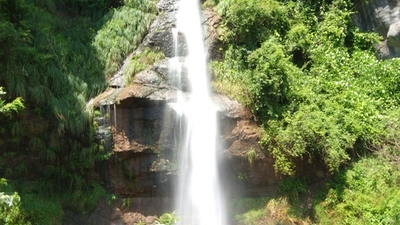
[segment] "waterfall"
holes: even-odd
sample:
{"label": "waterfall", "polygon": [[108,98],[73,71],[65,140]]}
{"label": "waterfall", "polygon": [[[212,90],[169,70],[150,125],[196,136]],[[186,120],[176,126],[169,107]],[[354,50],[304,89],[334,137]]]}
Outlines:
{"label": "waterfall", "polygon": [[[207,74],[206,63],[206,56],[204,46],[204,38],[198,0],[181,0],[179,10],[177,16],[177,25],[173,32],[176,39],[178,38],[178,32],[185,37],[188,53],[184,63],[187,69],[190,89],[189,97],[183,97],[182,92],[178,91],[177,100],[173,107],[178,115],[177,127],[178,131],[179,149],[179,182],[176,201],[177,215],[178,219],[177,224],[184,225],[222,225],[226,224],[223,200],[219,182],[217,162],[216,143],[216,132],[217,128],[216,113],[216,107],[211,99],[210,86]],[[180,81],[182,76],[180,66],[180,62],[178,54],[178,42],[175,40],[176,57],[170,61],[174,64],[171,76],[174,82]]]}

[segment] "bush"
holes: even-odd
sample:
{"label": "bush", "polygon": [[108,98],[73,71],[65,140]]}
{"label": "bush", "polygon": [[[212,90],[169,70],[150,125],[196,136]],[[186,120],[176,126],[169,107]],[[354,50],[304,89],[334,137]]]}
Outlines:
{"label": "bush", "polygon": [[217,7],[222,9],[224,19],[223,22],[221,32],[225,42],[236,45],[245,46],[246,49],[251,50],[257,49],[269,36],[277,34],[283,34],[289,29],[289,24],[288,11],[286,7],[277,1],[271,0],[266,1],[262,0],[223,0],[218,3]]}
{"label": "bush", "polygon": [[336,179],[331,185],[327,192],[325,199],[316,205],[316,215],[317,219],[320,224],[397,224],[400,222],[400,209],[397,207],[400,202],[400,191],[398,187],[400,176],[400,172],[398,168],[389,163],[385,160],[378,158],[364,158],[352,166],[349,170],[341,172],[342,179]]}
{"label": "bush", "polygon": [[156,225],[175,225],[177,221],[176,214],[175,212],[171,213],[165,213],[160,216],[156,221]]}
{"label": "bush", "polygon": [[214,86],[217,90],[239,100],[251,109],[256,119],[265,129],[262,143],[275,159],[275,167],[278,171],[288,174],[295,174],[295,161],[301,160],[318,161],[322,159],[327,169],[333,173],[354,157],[367,152],[368,143],[379,141],[379,137],[385,133],[384,121],[399,102],[396,69],[399,64],[398,60],[380,61],[375,58],[372,47],[377,40],[377,34],[361,33],[351,21],[351,2],[346,0],[337,0],[322,3],[306,2],[287,2],[283,4],[277,1],[261,2],[254,0],[244,2],[239,0],[218,1],[217,7],[223,15],[222,40],[227,49],[223,61],[215,62],[213,68],[215,77]]}
{"label": "bush", "polygon": [[23,214],[20,207],[21,199],[18,193],[14,191],[12,187],[8,185],[7,180],[3,178],[0,178],[0,223],[6,225],[30,225],[31,223],[26,219],[26,215]]}

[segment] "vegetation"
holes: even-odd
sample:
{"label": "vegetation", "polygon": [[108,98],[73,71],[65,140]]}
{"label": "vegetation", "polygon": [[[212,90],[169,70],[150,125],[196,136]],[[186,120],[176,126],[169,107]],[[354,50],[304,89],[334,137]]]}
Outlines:
{"label": "vegetation", "polygon": [[0,220],[1,224],[11,225],[12,224],[30,224],[26,219],[20,212],[20,197],[17,192],[12,192],[9,187],[6,179],[2,178],[0,181],[0,190],[3,192],[0,192]]}
{"label": "vegetation", "polygon": [[[107,86],[107,80],[120,66],[126,55],[136,48],[156,13],[154,0],[56,0],[0,0],[0,84],[7,92],[0,89],[1,98],[0,103],[0,172],[12,186],[12,191],[2,195],[0,218],[0,224],[62,224],[62,208],[67,208],[84,214],[90,211],[105,193],[103,188],[93,180],[88,179],[96,164],[109,156],[101,144],[94,141],[95,125],[93,121],[93,111],[85,105],[91,99],[103,91]],[[3,199],[15,199],[12,205],[5,207]],[[3,193],[5,185],[1,185],[0,192]]]}
{"label": "vegetation", "polygon": [[289,200],[285,197],[279,197],[272,198],[274,197],[250,198],[244,198],[235,200],[232,205],[233,210],[237,213],[234,217],[234,224],[247,225],[254,225],[263,224],[267,225],[284,224],[311,224],[311,220],[307,216],[303,207],[298,205],[291,204]]}
{"label": "vegetation", "polygon": [[275,168],[285,174],[295,174],[295,159],[323,160],[328,170],[333,172],[357,155],[362,154],[370,143],[376,142],[385,131],[385,126],[392,118],[392,111],[396,110],[399,99],[397,95],[397,60],[381,61],[375,58],[372,46],[378,39],[376,34],[360,32],[351,22],[351,1],[339,0],[317,6],[312,2],[308,4],[304,2],[250,1],[232,0],[226,7],[223,0],[216,6],[223,14],[224,21],[221,30],[226,50],[224,61],[214,62],[215,81],[214,85],[217,91],[226,93],[242,101],[253,111],[259,123],[263,125],[265,131],[262,142],[266,149],[272,153],[276,160]]}
{"label": "vegetation", "polygon": [[156,225],[172,225],[176,224],[177,220],[175,211],[171,213],[165,213],[160,216],[156,221]]}
{"label": "vegetation", "polygon": [[249,150],[248,150],[246,154],[247,158],[247,159],[251,166],[253,164],[255,159],[257,155],[256,151],[254,150],[256,149],[251,149]]}
{"label": "vegetation", "polygon": [[328,187],[323,196],[323,201],[316,203],[316,219],[321,224],[398,224],[400,221],[400,214],[398,206],[400,199],[399,181],[400,173],[399,168],[384,159],[379,157],[375,158],[365,158],[354,164],[351,169],[338,173]]}
{"label": "vegetation", "polygon": [[165,56],[161,51],[155,51],[151,49],[147,46],[145,49],[141,51],[135,52],[129,62],[127,67],[125,69],[124,73],[126,77],[125,80],[128,85],[132,82],[134,75],[141,71],[145,70],[147,67],[160,60],[166,57]]}
{"label": "vegetation", "polygon": [[129,53],[133,52],[140,43],[146,33],[151,21],[155,18],[156,10],[155,1],[149,0],[125,0],[123,6],[113,10],[106,15],[104,19],[107,21],[99,31],[94,39],[94,46],[98,52],[98,56],[105,66],[105,74],[107,78],[116,73],[121,66],[123,61]]}
{"label": "vegetation", "polygon": [[[353,3],[349,0],[316,1],[246,0],[207,0],[204,6],[213,7],[223,17],[219,32],[225,58],[212,63],[215,90],[239,100],[252,110],[257,121],[263,128],[262,145],[275,159],[275,170],[290,177],[279,186],[283,195],[262,200],[257,206],[246,206],[236,219],[240,224],[256,224],[268,217],[280,222],[335,224],[398,224],[400,212],[397,206],[400,202],[399,164],[400,156],[399,140],[400,128],[399,114],[400,92],[399,59],[381,61],[375,57],[373,46],[380,39],[375,33],[363,33],[352,23]],[[0,224],[61,224],[62,210],[66,208],[86,213],[105,195],[104,188],[88,178],[96,164],[109,156],[101,144],[94,141],[95,126],[92,109],[87,108],[86,103],[106,88],[108,79],[121,68],[123,61],[138,45],[144,36],[151,21],[157,13],[154,0],[0,0],[0,87],[0,96],[0,173],[3,177],[0,181]],[[303,178],[294,176],[298,160],[309,163],[322,163],[331,179],[324,192],[315,198],[307,212],[300,210],[301,196],[309,192]],[[128,83],[132,76],[163,56],[145,48],[141,53],[134,55],[126,70]],[[175,222],[174,215],[168,214],[159,218],[158,224],[170,224]],[[254,162],[256,152],[250,149],[247,155],[250,165]],[[238,179],[245,180],[247,174],[238,174]]]}
{"label": "vegetation", "polygon": [[[301,223],[336,224],[398,224],[397,209],[394,205],[399,201],[398,162],[400,150],[395,137],[399,132],[398,109],[399,103],[398,68],[400,64],[399,59],[381,60],[377,59],[373,47],[380,39],[377,34],[361,32],[354,24],[351,18],[354,8],[352,1],[346,0],[318,1],[242,0],[210,0],[205,3],[206,7],[214,6],[222,17],[222,24],[219,31],[225,55],[223,59],[212,63],[213,72],[215,79],[213,85],[216,91],[224,93],[240,101],[251,109],[257,121],[263,127],[262,146],[275,158],[275,170],[290,177],[281,184],[282,197],[278,196],[269,201],[284,203],[293,209],[299,204],[300,196],[308,194],[308,189],[301,178],[296,177],[296,162],[323,164],[329,177],[333,177],[326,191],[315,201],[306,217],[300,217]],[[258,224],[259,219],[266,216],[267,206],[263,205],[259,211],[253,210],[239,218],[240,224]],[[288,221],[295,221],[288,210]],[[247,215],[256,217],[248,222]]]}

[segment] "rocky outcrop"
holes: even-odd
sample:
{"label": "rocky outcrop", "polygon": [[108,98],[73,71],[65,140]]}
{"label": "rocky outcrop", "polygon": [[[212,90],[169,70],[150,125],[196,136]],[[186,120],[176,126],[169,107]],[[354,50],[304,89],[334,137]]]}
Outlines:
{"label": "rocky outcrop", "polygon": [[229,188],[224,191],[235,197],[242,196],[259,196],[269,194],[276,191],[276,185],[280,179],[275,172],[273,165],[273,160],[271,156],[262,149],[259,143],[261,134],[261,129],[252,119],[252,114],[236,101],[231,100],[225,96],[215,96],[214,99],[220,107],[220,132],[219,130],[222,156],[222,164],[221,168],[224,185]]}
{"label": "rocky outcrop", "polygon": [[[174,50],[174,39],[173,30],[176,26],[176,15],[178,8],[177,0],[161,0],[156,6],[163,12],[155,20],[152,24],[147,35],[144,39],[141,47],[148,47],[160,50],[168,57],[183,56],[187,55],[187,47],[185,43],[185,37],[181,33],[177,32],[178,44],[178,50]],[[203,23],[207,53],[207,59],[215,59],[221,57],[219,49],[218,50],[219,45],[217,28],[219,25],[221,18],[211,9],[205,9],[202,14],[203,16]]]}
{"label": "rocky outcrop", "polygon": [[[153,223],[156,215],[174,210],[172,206],[177,176],[176,169],[177,148],[176,144],[177,116],[173,106],[178,92],[189,95],[190,90],[185,71],[181,77],[169,77],[172,57],[178,56],[182,72],[186,70],[184,63],[187,50],[184,34],[177,33],[178,41],[178,52],[174,48],[174,37],[173,30],[176,25],[175,15],[178,8],[177,0],[162,0],[156,5],[161,12],[152,24],[138,51],[146,47],[163,52],[166,58],[157,62],[135,75],[130,86],[124,86],[123,69],[113,77],[108,90],[96,98],[93,103],[101,112],[97,119],[99,126],[96,139],[112,153],[109,160],[103,165],[101,175],[109,190],[122,198],[112,207],[107,207],[102,203],[89,218],[88,224],[108,224],[113,223],[124,224],[145,221],[149,224]],[[227,197],[268,195],[278,191],[277,185],[281,178],[275,171],[273,167],[274,160],[259,144],[261,133],[260,127],[253,121],[252,114],[238,102],[222,95],[214,94],[213,99],[218,107],[219,128],[218,133],[218,156],[221,180]],[[373,30],[381,34],[384,38],[378,55],[382,58],[400,57],[400,23],[399,4],[397,0],[369,1],[357,0],[355,3],[357,12],[354,16],[354,20],[363,31]],[[206,9],[203,13],[203,22],[208,53],[208,59],[218,59],[220,55],[217,28],[221,20],[212,10]],[[318,166],[315,162],[312,169],[310,164],[305,165],[297,164],[297,171],[313,180],[325,177],[324,171],[318,171]],[[176,79],[184,83],[182,87],[176,85]]]}
{"label": "rocky outcrop", "polygon": [[[148,33],[138,50],[149,47],[156,51],[160,50],[165,54],[166,58],[157,62],[135,75],[130,86],[123,87],[123,69],[113,77],[109,90],[100,95],[93,102],[102,112],[98,119],[99,129],[97,137],[112,153],[105,172],[102,176],[110,191],[124,197],[166,197],[174,195],[176,174],[177,143],[176,145],[177,115],[174,109],[174,104],[178,91],[185,96],[190,94],[185,65],[186,45],[183,34],[178,34],[178,60],[182,77],[176,78],[168,76],[171,70],[171,61],[175,55],[172,30],[175,26],[176,0],[160,1],[157,5],[162,12],[158,18],[153,22]],[[239,103],[222,95],[214,95],[213,100],[219,106],[218,119],[220,124],[219,135],[219,157],[222,180],[231,193],[237,195],[260,195],[269,190],[264,187],[276,184],[279,179],[276,175],[272,166],[272,158],[262,150],[259,144],[260,134],[260,128],[253,122],[251,113]],[[219,58],[218,52],[217,29],[220,19],[213,11],[206,9],[203,13],[206,41],[209,59]],[[180,81],[183,85],[178,87],[176,80]],[[249,158],[248,154],[251,150],[253,155]]]}
{"label": "rocky outcrop", "polygon": [[364,31],[373,31],[379,33],[383,37],[383,41],[381,43],[378,47],[378,57],[384,59],[398,57],[400,56],[400,1],[396,0],[369,0],[371,1],[355,0],[355,8],[356,12],[353,17],[355,22],[360,29]]}
{"label": "rocky outcrop", "polygon": [[398,21],[396,22],[391,24],[387,33],[387,40],[388,46],[396,47],[394,48],[400,47],[400,21]]}

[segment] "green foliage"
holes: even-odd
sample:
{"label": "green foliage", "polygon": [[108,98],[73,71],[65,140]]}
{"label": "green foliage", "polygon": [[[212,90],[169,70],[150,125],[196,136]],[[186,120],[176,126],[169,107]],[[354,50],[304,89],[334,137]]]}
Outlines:
{"label": "green foliage", "polygon": [[245,225],[255,225],[260,224],[260,222],[265,217],[266,211],[265,213],[265,208],[261,207],[263,208],[257,209],[252,209],[246,212],[247,213],[240,214],[235,216],[235,220],[238,221],[238,224]]}
{"label": "green foliage", "polygon": [[234,199],[232,202],[232,209],[233,207],[235,212],[241,213],[245,212],[249,210],[256,210],[265,207],[270,198],[266,197],[262,197],[258,198],[244,198]]}
{"label": "green foliage", "polygon": [[251,149],[249,150],[248,150],[246,154],[247,158],[247,159],[251,165],[253,164],[256,158],[257,154],[255,150],[256,149]]}
{"label": "green foliage", "polygon": [[230,47],[225,53],[225,60],[222,62],[213,62],[212,65],[215,80],[214,78],[212,85],[214,89],[215,88],[217,92],[221,92],[226,94],[232,98],[238,100],[244,104],[249,105],[251,100],[249,96],[250,96],[247,86],[248,80],[248,71],[246,70],[245,49],[237,49]]}
{"label": "green foliage", "polygon": [[289,25],[288,12],[286,7],[277,1],[271,0],[266,1],[262,0],[254,0],[250,1],[242,0],[230,0],[228,1],[220,1],[217,6],[223,14],[224,18],[222,28],[222,36],[227,43],[231,43],[237,45],[245,45],[248,50],[253,50],[257,48],[271,35],[277,35],[287,32]]}
{"label": "green foliage", "polygon": [[299,201],[299,195],[307,192],[307,185],[304,179],[303,179],[299,177],[289,177],[285,179],[284,179],[279,183],[279,187],[280,187],[282,193],[287,196],[289,201],[291,202],[295,202]]}
{"label": "green foliage", "polygon": [[245,198],[237,199],[233,201],[232,206],[235,220],[235,224],[242,225],[253,225],[264,224],[268,225],[279,224],[310,224],[308,218],[304,218],[303,212],[301,212],[305,210],[300,207],[293,207],[289,202],[286,197],[274,196],[269,197]]}
{"label": "green foliage", "polygon": [[[13,113],[17,113],[20,111],[25,108],[23,104],[23,101],[21,97],[19,97],[10,102],[11,103],[6,103],[1,97],[0,100],[0,114],[10,117],[12,114]],[[3,95],[7,93],[5,92],[4,92],[2,87],[0,87],[0,95]]]}
{"label": "green foliage", "polygon": [[58,199],[43,195],[39,195],[30,193],[21,193],[22,203],[21,208],[26,216],[29,220],[32,225],[49,224],[58,224],[62,223],[63,215],[63,211],[61,202]]}
{"label": "green foliage", "polygon": [[[12,204],[8,204],[7,207],[0,206],[0,220],[1,224],[16,225],[24,225],[61,224],[62,222],[63,212],[60,200],[48,194],[53,194],[48,190],[49,184],[38,182],[31,182],[19,184],[18,183],[8,184],[5,179],[0,179],[0,193],[15,193],[6,197],[12,197]],[[21,186],[17,193],[13,187]]]}
{"label": "green foliage", "polygon": [[141,220],[136,223],[134,224],[137,225],[147,225],[147,223]]}
{"label": "green foliage", "polygon": [[156,221],[156,225],[175,225],[177,221],[176,214],[175,212],[171,213],[165,213],[160,216]]}
{"label": "green foliage", "polygon": [[387,126],[386,127],[386,133],[380,137],[380,140],[374,143],[370,143],[369,148],[372,151],[380,157],[392,164],[400,169],[400,142],[399,144],[400,136],[400,130],[399,111],[395,109],[390,116],[390,120],[386,122]]}
{"label": "green foliage", "polygon": [[[61,207],[70,207],[78,211],[86,212],[92,208],[104,192],[102,188],[88,182],[88,174],[98,162],[107,159],[110,154],[94,142],[94,131],[92,111],[85,104],[107,87],[106,78],[103,70],[107,67],[104,57],[95,42],[101,40],[118,52],[116,55],[126,54],[136,47],[138,40],[142,37],[155,13],[154,1],[78,0],[69,1],[37,0],[2,0],[0,4],[0,62],[0,85],[9,92],[5,94],[1,88],[0,115],[1,131],[0,172],[9,178],[22,179],[26,176],[33,177],[40,177],[41,182],[47,182],[46,190],[54,196],[66,195],[64,203],[38,195],[38,190],[30,191],[24,189],[18,192],[21,199],[19,206],[13,207],[20,212],[33,224],[61,224],[62,216]],[[109,43],[121,35],[115,32],[125,32],[123,37],[115,46]],[[133,46],[126,48],[127,42]],[[123,42],[126,45],[116,45]],[[17,113],[24,109],[24,113]],[[19,184],[17,188],[26,184]]]}
{"label": "green foliage", "polygon": [[399,188],[400,174],[399,160],[400,150],[398,143],[399,128],[398,113],[396,109],[390,117],[390,121],[386,121],[386,133],[382,136],[378,142],[372,144],[370,149],[375,153],[372,156],[364,158],[354,163],[351,167],[336,174],[326,190],[315,205],[316,217],[319,223],[324,224],[396,224],[400,221],[398,205],[400,201],[400,190]]}
{"label": "green foliage", "polygon": [[133,55],[128,65],[125,69],[124,73],[126,77],[125,81],[128,86],[132,81],[133,77],[139,72],[144,70],[145,69],[150,65],[161,59],[165,58],[165,55],[160,51],[154,51],[147,47],[144,50],[137,53]]}
{"label": "green foliage", "polygon": [[31,223],[27,220],[26,216],[21,211],[20,205],[21,203],[21,199],[18,193],[14,191],[12,187],[8,184],[6,179],[0,177],[0,223],[6,225],[30,225]]}
{"label": "green foliage", "polygon": [[385,134],[385,125],[399,103],[398,60],[379,61],[374,55],[373,46],[378,40],[377,34],[360,32],[351,21],[353,2],[346,0],[337,0],[325,2],[308,1],[304,2],[288,1],[284,4],[279,1],[260,1],[223,0],[215,1],[217,10],[222,14],[221,40],[226,48],[223,61],[213,62],[214,81],[213,85],[216,90],[240,101],[251,109],[256,119],[264,129],[261,144],[275,157],[275,168],[282,173],[292,175],[296,173],[295,162],[302,160],[310,163],[323,161],[327,169],[333,173],[354,158],[368,153],[368,144],[383,141],[379,138]]}
{"label": "green foliage", "polygon": [[88,184],[84,184],[88,182],[76,176],[75,178],[75,182],[70,185],[79,185],[80,189],[72,193],[72,195],[67,193],[65,197],[66,200],[69,201],[67,205],[70,209],[83,215],[87,215],[94,210],[100,200],[106,198],[106,191],[103,187],[98,184],[91,182]]}
{"label": "green foliage", "polygon": [[301,72],[290,62],[284,51],[284,46],[279,43],[278,39],[273,37],[264,42],[261,47],[248,54],[248,51],[242,48],[236,49],[232,47],[228,49],[225,56],[226,60],[223,63],[219,62],[214,63],[213,67],[216,80],[213,85],[219,91],[223,92],[249,106],[255,115],[257,120],[263,121],[268,118],[279,118],[285,108],[289,102],[289,83],[292,77]]}
{"label": "green foliage", "polygon": [[264,120],[270,118],[279,118],[282,113],[282,111],[289,102],[289,86],[293,76],[296,76],[299,72],[297,68],[293,66],[289,59],[285,54],[284,50],[284,46],[279,43],[276,38],[271,38],[264,42],[261,47],[254,51],[248,56],[248,60],[250,69],[250,81],[249,86],[252,102],[250,105],[258,119]]}
{"label": "green foliage", "polygon": [[106,17],[108,20],[97,34],[94,39],[93,45],[96,49],[100,58],[105,66],[104,70],[107,78],[117,72],[126,56],[136,48],[146,33],[151,21],[155,18],[156,8],[153,0],[125,0],[125,5],[120,8],[112,10]]}
{"label": "green foliage", "polygon": [[395,166],[384,159],[378,158],[364,158],[355,164],[349,169],[338,174],[336,179],[332,182],[323,200],[316,204],[316,213],[319,224],[398,224],[400,221],[400,212],[398,206],[400,202],[400,192],[399,188],[400,170]]}

